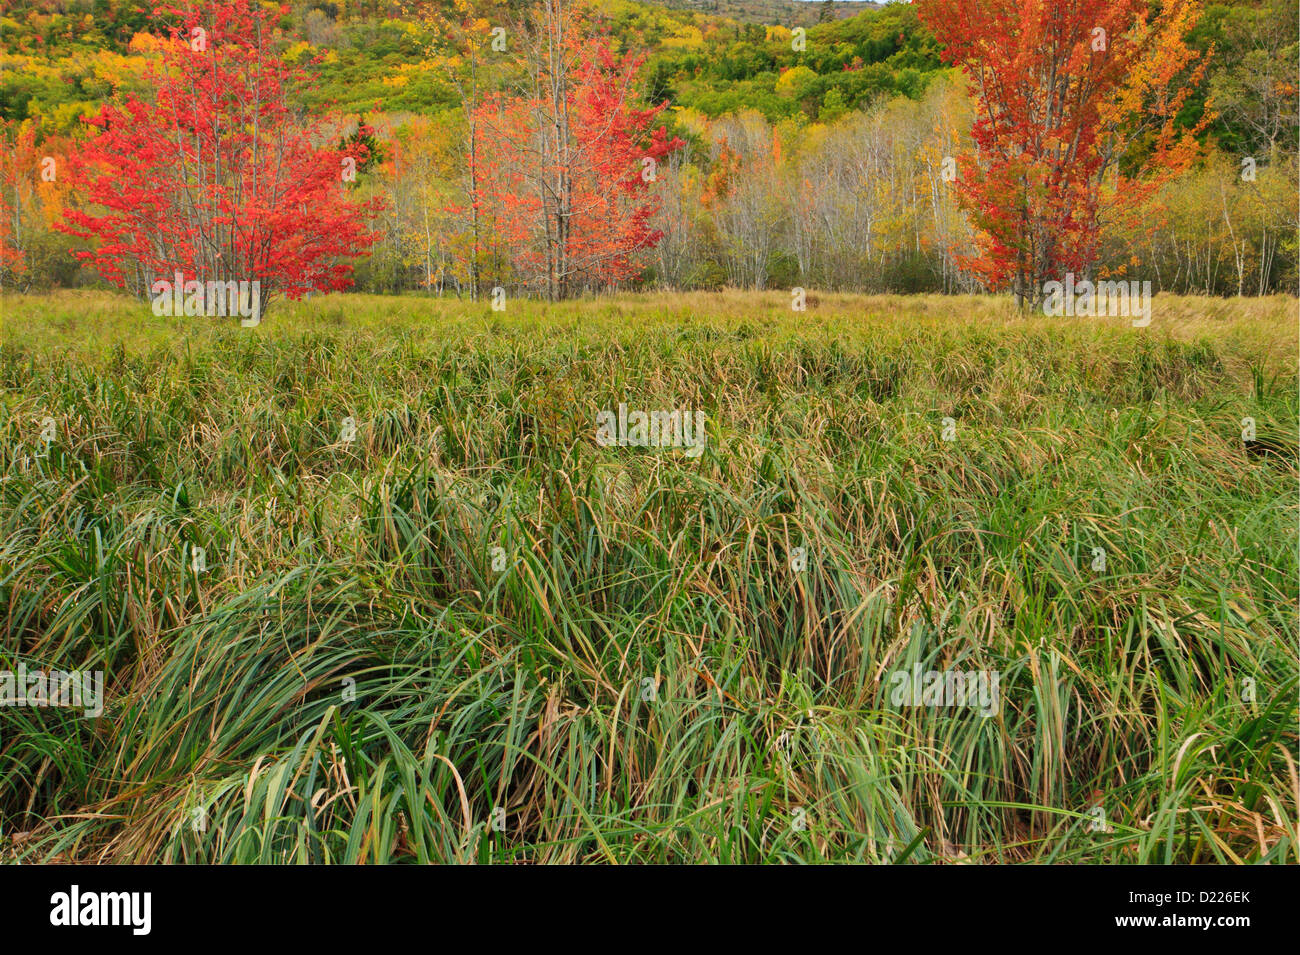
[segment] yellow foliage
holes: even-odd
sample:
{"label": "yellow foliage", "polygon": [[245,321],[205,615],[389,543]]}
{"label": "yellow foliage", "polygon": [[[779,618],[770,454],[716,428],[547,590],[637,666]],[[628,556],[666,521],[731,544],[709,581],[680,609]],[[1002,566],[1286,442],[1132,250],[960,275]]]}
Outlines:
{"label": "yellow foliage", "polygon": [[145,54],[155,53],[162,45],[164,40],[154,35],[146,32],[137,32],[132,38],[129,44],[129,49]]}
{"label": "yellow foliage", "polygon": [[775,84],[775,90],[778,95],[787,96],[793,96],[798,85],[809,79],[815,78],[817,74],[811,69],[800,64],[784,72]]}
{"label": "yellow foliage", "polygon": [[684,25],[662,41],[665,47],[688,49],[698,49],[704,45],[704,37],[699,28],[692,25]]}
{"label": "yellow foliage", "polygon": [[314,49],[312,45],[305,41],[300,41],[289,46],[285,51],[282,58],[286,63],[296,63],[305,56],[309,56]]}

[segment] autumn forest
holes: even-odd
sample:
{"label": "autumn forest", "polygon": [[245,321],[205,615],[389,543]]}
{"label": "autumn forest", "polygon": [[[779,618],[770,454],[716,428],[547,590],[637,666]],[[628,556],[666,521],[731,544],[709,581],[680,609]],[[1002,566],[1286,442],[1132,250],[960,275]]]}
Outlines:
{"label": "autumn forest", "polygon": [[[192,940],[194,928],[339,945],[424,886],[415,873],[245,867],[430,864],[566,864],[915,866],[884,894],[889,918],[972,934],[995,911],[1025,939],[1152,925],[1232,931],[1289,917],[1281,890],[1245,897],[1300,858],[1300,464],[1298,0],[11,0],[0,2],[0,876],[6,940],[30,923]],[[1173,885],[1232,898],[1164,897]]]}
{"label": "autumn forest", "polygon": [[[106,280],[141,293],[155,264],[144,249],[180,251],[152,230],[191,229],[196,211],[125,234],[122,216],[90,222],[125,179],[149,180],[157,198],[193,181],[199,159],[169,148],[180,129],[237,163],[285,161],[292,149],[303,172],[272,187],[277,196],[225,194],[204,216],[250,199],[284,205],[290,191],[333,187],[259,246],[206,263],[191,249],[182,257],[197,274],[271,268],[284,292],[344,287],[477,297],[493,287],[551,299],[618,289],[808,288],[878,292],[965,292],[1035,285],[1062,265],[1100,277],[1149,279],[1157,291],[1254,296],[1296,287],[1295,23],[1283,2],[1168,3],[1138,31],[1143,4],[1081,4],[1057,27],[1049,1],[1038,29],[1059,29],[1080,44],[1047,48],[1008,15],[1021,5],[949,2],[827,7],[816,24],[791,28],[620,0],[547,4],[358,3],[233,4],[201,52],[190,48],[203,15],[121,1],[26,3],[26,16],[3,20],[0,131],[5,153],[0,281],[10,289],[82,287]],[[1077,79],[1049,127],[1005,78],[1024,71],[1060,71]],[[237,83],[271,97],[257,137],[239,137],[250,99],[228,95]],[[1029,216],[1021,227],[1007,226],[1018,177]],[[1033,227],[1059,235],[1060,248],[1024,248]],[[1013,276],[1015,248],[1037,261],[1026,275]],[[282,257],[289,245],[319,268]],[[338,167],[345,154],[354,163],[344,181]]]}

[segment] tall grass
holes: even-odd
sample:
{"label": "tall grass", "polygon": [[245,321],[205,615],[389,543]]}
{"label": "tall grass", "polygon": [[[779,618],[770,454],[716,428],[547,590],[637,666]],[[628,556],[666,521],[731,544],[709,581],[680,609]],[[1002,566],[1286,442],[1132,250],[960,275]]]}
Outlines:
{"label": "tall grass", "polygon": [[[139,304],[95,293],[5,300],[0,353],[0,665],[105,671],[107,710],[98,720],[61,708],[0,708],[0,853],[25,861],[208,862],[1011,862],[1295,862],[1297,831],[1297,365],[1294,298],[1230,301],[1158,297],[1149,329],[1114,319],[1025,318],[994,298],[824,296],[810,312],[792,315],[784,293],[600,299],[557,307],[344,296],[289,305],[252,330],[231,321],[157,318]],[[702,408],[709,422],[705,453],[598,446],[595,415],[624,401],[638,409]],[[912,666],[1000,673],[999,711],[894,704],[889,674]],[[39,432],[47,416],[57,428],[45,458]],[[356,421],[355,441],[339,440],[344,417]],[[1256,421],[1257,441],[1242,442],[1244,417]]]}

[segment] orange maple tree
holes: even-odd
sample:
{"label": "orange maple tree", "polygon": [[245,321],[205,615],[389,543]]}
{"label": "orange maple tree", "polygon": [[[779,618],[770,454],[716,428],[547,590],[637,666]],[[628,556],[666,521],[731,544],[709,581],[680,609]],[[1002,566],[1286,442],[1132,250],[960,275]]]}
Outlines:
{"label": "orange maple tree", "polygon": [[1195,135],[1205,124],[1179,125],[1179,114],[1204,73],[1207,58],[1188,46],[1185,39],[1199,17],[1195,0],[1167,0],[1157,8],[1145,0],[918,0],[920,16],[943,46],[943,59],[963,69],[978,107],[972,134],[974,152],[959,161],[958,195],[978,230],[978,254],[959,258],[991,289],[1011,289],[1021,305],[1036,306],[1041,300],[1044,281],[1088,270],[1095,259],[1101,225],[1110,218],[1134,215],[1154,189],[1190,164],[1197,154]]}

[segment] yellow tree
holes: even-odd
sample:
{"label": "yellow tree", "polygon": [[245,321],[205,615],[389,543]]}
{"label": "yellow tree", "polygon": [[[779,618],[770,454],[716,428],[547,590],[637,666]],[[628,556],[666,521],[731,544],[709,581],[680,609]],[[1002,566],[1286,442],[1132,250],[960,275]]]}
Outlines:
{"label": "yellow tree", "polygon": [[423,274],[422,285],[442,291],[452,270],[450,264],[458,258],[472,259],[468,251],[456,248],[462,234],[455,208],[463,200],[457,187],[458,168],[454,138],[461,132],[449,124],[427,117],[413,117],[394,130],[390,173],[392,201],[404,252],[404,264],[418,266]]}
{"label": "yellow tree", "polygon": [[70,190],[68,177],[61,174],[64,156],[70,147],[66,142],[52,138],[38,143],[35,121],[27,120],[20,123],[0,123],[0,285],[9,282],[15,284],[32,278],[31,252],[37,237],[48,232],[51,225],[60,217]]}
{"label": "yellow tree", "polygon": [[508,51],[507,3],[502,0],[414,0],[405,6],[407,15],[423,25],[433,35],[426,56],[457,90],[465,120],[464,141],[470,235],[468,262],[470,292],[472,300],[478,298],[480,261],[483,250],[483,210],[479,201],[481,137],[476,116],[486,85],[484,75],[491,56]]}

